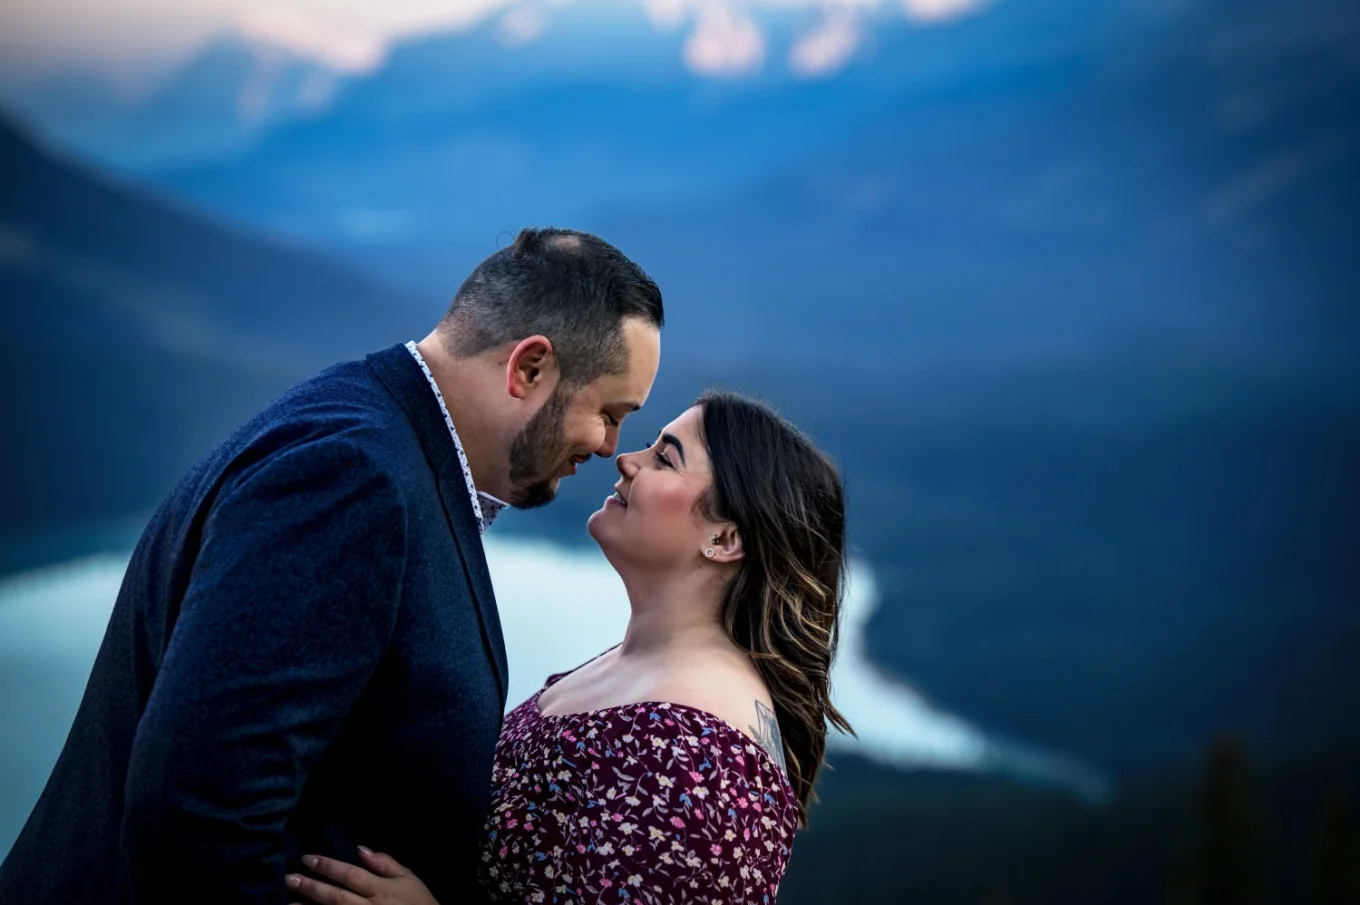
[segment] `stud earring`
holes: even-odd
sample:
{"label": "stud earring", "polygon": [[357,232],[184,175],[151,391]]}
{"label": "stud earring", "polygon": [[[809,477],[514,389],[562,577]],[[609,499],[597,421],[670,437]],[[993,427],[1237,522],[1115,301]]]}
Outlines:
{"label": "stud earring", "polygon": [[712,558],[715,554],[715,550],[711,547],[704,549],[704,555],[708,558]]}

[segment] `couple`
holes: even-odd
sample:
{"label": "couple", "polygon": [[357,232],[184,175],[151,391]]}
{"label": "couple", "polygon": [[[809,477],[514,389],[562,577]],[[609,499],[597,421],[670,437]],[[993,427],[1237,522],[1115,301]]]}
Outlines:
{"label": "couple", "polygon": [[[617,456],[618,482],[587,528],[625,584],[632,614],[622,643],[547,685],[505,717],[507,663],[481,536],[505,506],[538,507],[591,455],[614,456],[620,423],[646,401],[658,367],[662,301],[654,281],[612,245],[584,232],[528,229],[474,270],[431,335],[324,371],[289,390],[194,467],[152,517],[132,558],[72,731],[42,796],[0,871],[0,903],[362,903],[773,902],[823,761],[827,722],[848,729],[827,695],[844,567],[844,502],[839,474],[801,433],[760,404],[731,394],[708,394],[673,420],[649,448]],[[542,587],[541,607],[554,607],[552,587]]]}

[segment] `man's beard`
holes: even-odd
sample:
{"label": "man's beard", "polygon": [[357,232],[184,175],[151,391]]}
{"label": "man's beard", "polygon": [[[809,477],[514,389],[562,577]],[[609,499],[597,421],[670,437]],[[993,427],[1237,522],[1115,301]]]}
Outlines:
{"label": "man's beard", "polygon": [[566,456],[563,433],[566,412],[572,397],[558,388],[513,440],[509,454],[510,466],[511,498],[508,502],[520,509],[536,508],[549,504],[556,496],[555,474],[564,463]]}

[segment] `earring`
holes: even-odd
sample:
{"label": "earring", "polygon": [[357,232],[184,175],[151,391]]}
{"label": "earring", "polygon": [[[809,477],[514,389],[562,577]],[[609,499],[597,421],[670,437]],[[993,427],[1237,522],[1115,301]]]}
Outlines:
{"label": "earring", "polygon": [[704,549],[704,555],[708,558],[712,558],[715,554],[715,550],[711,547]]}

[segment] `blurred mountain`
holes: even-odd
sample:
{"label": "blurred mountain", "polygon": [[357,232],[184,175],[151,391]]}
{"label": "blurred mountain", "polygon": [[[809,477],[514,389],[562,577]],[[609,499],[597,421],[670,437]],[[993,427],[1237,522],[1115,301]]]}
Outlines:
{"label": "blurred mountain", "polygon": [[[1031,67],[958,86],[847,134],[841,147],[722,200],[642,212],[621,208],[585,221],[645,263],[667,292],[666,382],[638,426],[643,437],[708,382],[734,384],[773,399],[831,450],[848,474],[853,544],[874,565],[884,597],[870,640],[874,660],[913,680],[942,705],[998,733],[1053,746],[1119,772],[1184,761],[1216,731],[1237,731],[1272,758],[1357,742],[1359,727],[1345,715],[1360,706],[1360,557],[1353,517],[1360,495],[1360,267],[1353,252],[1360,225],[1360,21],[1353,7],[1324,1],[1302,7],[1256,2],[1181,6],[1116,30],[1100,60]],[[543,515],[566,535],[598,501],[572,497]]]}
{"label": "blurred mountain", "polygon": [[[694,71],[688,28],[658,29],[642,4],[518,8],[466,31],[422,38],[396,47],[383,69],[354,84],[323,117],[272,133],[259,147],[238,158],[151,172],[156,181],[225,213],[262,228],[379,258],[425,242],[447,260],[450,243],[466,242],[486,251],[500,231],[528,222],[580,222],[606,210],[655,212],[719,200],[839,148],[858,129],[911,101],[924,102],[946,90],[1039,65],[1022,83],[1043,82],[1052,69],[1093,57],[1109,18],[1071,0],[1050,0],[1042,4],[1004,3],[985,15],[931,28],[912,26],[895,11],[865,19],[858,59],[836,78],[801,78],[787,63],[792,45],[817,22],[803,13],[767,12],[758,16],[765,66],[752,73],[717,75]],[[428,255],[414,274],[404,263],[390,268],[404,279],[437,282],[447,275]],[[537,18],[521,38],[515,34],[514,16]]]}
{"label": "blurred mountain", "polygon": [[[326,247],[391,280],[441,293],[523,223],[567,223],[598,230],[646,261],[691,318],[677,320],[673,341],[711,362],[750,354],[753,342],[833,358],[864,353],[863,337],[891,338],[894,354],[917,360],[1063,357],[1133,337],[1217,348],[1228,357],[1345,358],[1360,326],[1349,243],[1360,206],[1360,73],[1352,64],[1360,44],[1360,17],[1343,0],[1086,4],[1051,1],[998,4],[959,21],[925,29],[884,13],[866,23],[860,48],[841,71],[818,79],[795,78],[784,61],[803,24],[789,15],[765,17],[766,67],[746,78],[706,79],[684,68],[684,31],[658,31],[638,6],[541,10],[528,38],[507,47],[505,19],[399,46],[382,69],[353,85],[322,118],[278,130],[243,157],[153,173],[157,183],[251,226]],[[776,299],[793,316],[765,325],[753,297]],[[816,316],[824,299],[834,299],[841,329],[828,334]]]}
{"label": "blurred mountain", "polygon": [[66,68],[38,74],[13,74],[0,85],[0,99],[53,143],[113,169],[136,171],[178,162],[243,152],[256,138],[285,123],[321,114],[341,89],[347,76],[327,64],[277,43],[241,34],[225,34],[214,39],[167,72],[138,73],[124,78],[102,69]]}
{"label": "blurred mountain", "polygon": [[[1360,216],[1360,17],[1354,5],[1323,0],[1301,7],[1254,0],[1231,8],[1204,2],[1183,13],[1128,21],[1092,59],[1062,56],[952,85],[927,99],[915,98],[845,136],[838,148],[721,200],[640,213],[621,206],[586,221],[650,262],[677,303],[673,343],[689,328],[688,343],[710,362],[785,359],[900,361],[912,366],[995,367],[1109,357],[1131,361],[1150,354],[1209,358],[1226,365],[1354,371],[1360,350],[1360,272],[1353,252]],[[433,252],[427,248],[401,259],[411,273]]]}
{"label": "blurred mountain", "polygon": [[[725,383],[770,397],[832,452],[848,477],[853,545],[873,563],[883,596],[870,643],[875,660],[989,731],[1071,753],[1117,772],[1188,762],[1216,731],[1237,731],[1269,759],[1359,743],[1360,585],[1354,515],[1360,505],[1360,293],[1360,11],[1349,0],[1124,0],[1114,5],[1038,0],[997,4],[970,18],[924,30],[883,15],[845,69],[820,79],[793,78],[784,62],[802,24],[769,14],[765,68],[745,78],[703,79],[684,65],[683,33],[658,31],[632,6],[610,19],[557,7],[399,46],[382,69],[352,84],[319,119],[275,129],[252,151],[210,164],[157,170],[158,184],[249,226],[321,246],[372,273],[446,298],[476,262],[529,221],[596,229],[656,276],[667,296],[666,364],[648,409],[630,422],[624,443],[640,443],[707,384]],[[3,359],[11,387],[41,386],[11,423],[33,425],[31,438],[5,449],[4,516],[16,526],[139,507],[285,377],[259,369],[292,353],[257,350],[306,336],[309,349],[357,350],[413,335],[406,313],[370,319],[385,295],[325,263],[228,234],[53,166],[15,138],[5,151],[42,181],[6,196],[0,262],[19,320]],[[541,513],[507,516],[504,528],[588,544],[580,526],[607,482],[599,462]],[[107,269],[61,266],[68,246]],[[36,344],[62,334],[70,367]],[[99,201],[54,204],[74,189]],[[318,318],[323,299],[344,312]]]}
{"label": "blurred mountain", "polygon": [[0,121],[0,165],[7,177],[0,185],[0,294],[6,301],[0,367],[6,387],[3,417],[9,438],[1,449],[0,535],[37,533],[52,526],[148,511],[189,463],[224,437],[225,431],[295,379],[336,360],[415,335],[438,316],[315,254],[254,239],[48,155],[11,126]]}

